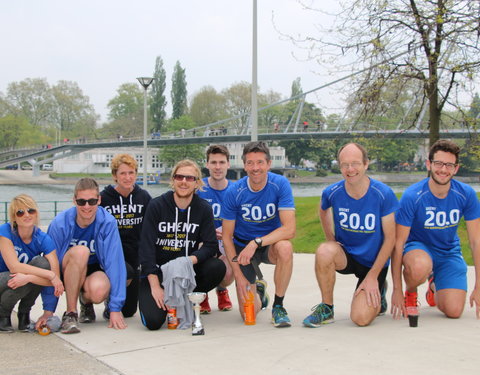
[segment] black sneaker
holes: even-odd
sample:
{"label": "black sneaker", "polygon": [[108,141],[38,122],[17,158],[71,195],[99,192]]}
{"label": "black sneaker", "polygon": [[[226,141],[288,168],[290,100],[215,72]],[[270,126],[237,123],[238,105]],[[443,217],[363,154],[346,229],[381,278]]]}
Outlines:
{"label": "black sneaker", "polygon": [[25,313],[21,313],[19,312],[17,313],[18,321],[18,330],[22,332],[27,332],[29,331],[30,321],[30,317],[29,312]]}
{"label": "black sneaker", "polygon": [[110,311],[108,306],[109,302],[108,298],[107,300],[104,301],[104,305],[105,307],[103,313],[103,318],[107,321],[111,320],[110,319]]}
{"label": "black sneaker", "polygon": [[67,334],[79,333],[81,331],[78,327],[78,314],[75,312],[65,312],[62,318],[62,321],[60,329],[62,333]]}
{"label": "black sneaker", "polygon": [[11,321],[11,317],[0,317],[0,332],[3,333],[10,333],[14,332]]}
{"label": "black sneaker", "polygon": [[80,313],[79,322],[82,323],[91,323],[95,322],[96,318],[95,309],[94,311],[93,303],[85,303],[82,301],[82,297],[81,294],[79,298],[80,306]]}

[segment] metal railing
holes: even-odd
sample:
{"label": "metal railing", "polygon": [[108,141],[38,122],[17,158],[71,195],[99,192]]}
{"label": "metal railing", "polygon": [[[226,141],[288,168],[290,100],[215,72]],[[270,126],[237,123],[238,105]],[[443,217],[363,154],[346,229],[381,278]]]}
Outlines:
{"label": "metal railing", "polygon": [[[40,225],[44,226],[48,226],[52,219],[60,212],[68,208],[72,207],[72,200],[64,201],[37,201],[40,213]],[[5,201],[0,201],[0,225],[9,221],[8,209],[10,202]]]}

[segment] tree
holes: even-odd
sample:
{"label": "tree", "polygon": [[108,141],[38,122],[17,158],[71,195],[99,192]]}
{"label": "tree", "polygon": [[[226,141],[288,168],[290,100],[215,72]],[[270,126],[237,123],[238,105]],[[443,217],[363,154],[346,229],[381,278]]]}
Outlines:
{"label": "tree", "polygon": [[292,82],[291,90],[291,94],[290,97],[293,97],[299,95],[303,93],[303,90],[301,84],[301,79],[302,78],[298,77]]}
{"label": "tree", "polygon": [[7,115],[7,116],[0,118],[0,134],[3,134],[0,138],[0,148],[12,148],[36,144],[40,144],[45,142],[46,138],[39,129],[29,124],[25,118],[12,115]]}
{"label": "tree", "polygon": [[239,133],[243,131],[247,126],[251,108],[251,84],[247,82],[244,81],[236,83],[221,92],[226,101],[225,105],[226,105],[227,116],[230,117],[246,114],[235,121],[234,126]]}
{"label": "tree", "polygon": [[189,113],[191,117],[197,126],[206,125],[218,121],[227,117],[226,110],[226,99],[211,86],[204,86],[192,97]]}
{"label": "tree", "polygon": [[456,95],[465,89],[466,82],[472,82],[478,72],[480,66],[479,22],[480,2],[465,0],[456,1],[440,0],[421,1],[417,0],[350,0],[343,3],[342,9],[336,16],[336,23],[322,34],[319,38],[307,38],[312,50],[321,50],[323,56],[330,57],[333,52],[338,58],[336,68],[343,57],[352,62],[352,53],[356,62],[355,66],[371,66],[356,82],[355,91],[359,104],[368,105],[376,102],[381,95],[386,84],[395,79],[419,82],[418,88],[421,92],[421,106],[428,106],[429,134],[430,144],[438,139],[442,112],[445,104],[458,105]]}
{"label": "tree", "polygon": [[51,88],[54,101],[54,106],[51,113],[52,123],[63,132],[69,132],[74,136],[82,135],[85,136],[92,134],[96,126],[97,116],[93,107],[90,103],[88,97],[84,95],[82,91],[76,82],[68,81],[60,81]]}
{"label": "tree", "polygon": [[50,86],[46,79],[35,78],[37,79],[28,78],[22,81],[10,83],[7,88],[7,94],[6,99],[9,104],[9,110],[11,114],[18,116],[23,116],[33,125],[38,127],[43,126],[48,126],[54,109],[54,100]]}
{"label": "tree", "polygon": [[108,116],[110,120],[115,120],[123,118],[131,118],[143,113],[144,99],[144,93],[142,88],[138,85],[134,83],[123,83],[117,90],[117,95],[109,101],[107,106],[110,112]]}
{"label": "tree", "polygon": [[160,132],[165,124],[166,120],[166,113],[165,108],[167,103],[165,95],[166,83],[166,74],[165,70],[163,66],[163,61],[161,57],[157,56],[155,65],[155,69],[153,77],[155,78],[152,84],[152,88],[150,93],[151,97],[151,102],[150,107],[151,115],[153,123],[153,130]]}
{"label": "tree", "polygon": [[172,87],[171,91],[172,107],[172,118],[174,119],[178,118],[186,113],[188,108],[187,103],[187,86],[185,70],[186,69],[182,68],[179,61],[177,61],[174,67],[172,78]]}

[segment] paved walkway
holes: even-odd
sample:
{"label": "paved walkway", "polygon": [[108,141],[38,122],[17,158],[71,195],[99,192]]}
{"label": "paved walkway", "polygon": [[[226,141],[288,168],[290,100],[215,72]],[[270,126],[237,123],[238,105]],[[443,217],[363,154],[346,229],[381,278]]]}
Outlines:
{"label": "paved walkway", "polygon": [[[462,318],[457,320],[446,319],[436,308],[428,307],[424,299],[425,286],[419,289],[420,309],[419,328],[409,328],[407,320],[394,321],[389,314],[378,318],[369,327],[359,328],[349,320],[349,304],[356,281],[352,276],[338,275],[335,296],[336,323],[316,329],[304,328],[301,323],[312,307],[320,301],[313,270],[313,254],[296,254],[293,277],[284,303],[294,324],[291,328],[275,329],[270,322],[271,309],[259,313],[256,326],[244,326],[237,311],[225,312],[214,311],[209,315],[202,317],[207,335],[193,337],[190,330],[170,330],[148,331],[142,325],[137,315],[127,320],[129,327],[124,331],[110,330],[101,318],[94,324],[81,326],[82,333],[73,335],[56,334],[44,337],[34,334],[13,334],[0,336],[0,351],[2,355],[2,373],[17,374],[171,374],[295,374],[415,374],[478,374],[480,347],[480,320],[475,319],[474,310],[467,305]],[[273,266],[261,265],[269,285],[268,291],[273,295]],[[469,266],[469,285],[471,290],[474,279],[474,270]],[[41,306],[38,302],[31,317],[39,317]],[[57,313],[62,315],[65,304],[63,297]],[[103,306],[96,306],[97,316],[101,317]],[[211,291],[211,306],[215,306],[216,298]],[[20,349],[29,353],[26,357],[19,354]],[[229,293],[235,297],[232,286]]]}

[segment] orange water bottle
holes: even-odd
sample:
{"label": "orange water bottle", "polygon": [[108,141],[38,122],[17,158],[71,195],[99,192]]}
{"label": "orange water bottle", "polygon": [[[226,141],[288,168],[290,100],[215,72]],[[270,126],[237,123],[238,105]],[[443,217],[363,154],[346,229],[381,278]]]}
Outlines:
{"label": "orange water bottle", "polygon": [[247,298],[244,303],[244,311],[245,325],[254,325],[256,324],[254,295],[249,286],[248,285],[247,290]]}
{"label": "orange water bottle", "polygon": [[51,332],[50,328],[45,324],[43,325],[38,329],[38,333],[43,336],[49,335]]}

